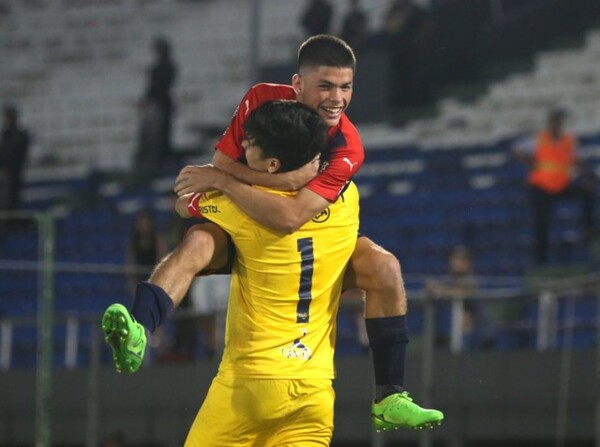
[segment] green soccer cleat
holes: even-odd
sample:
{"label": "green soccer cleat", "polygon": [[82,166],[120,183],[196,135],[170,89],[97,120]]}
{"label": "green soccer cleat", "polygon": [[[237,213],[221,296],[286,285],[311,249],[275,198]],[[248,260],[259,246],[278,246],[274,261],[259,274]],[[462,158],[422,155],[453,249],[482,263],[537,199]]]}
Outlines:
{"label": "green soccer cleat", "polygon": [[122,304],[112,304],[106,310],[102,319],[102,330],[104,334],[105,340],[112,350],[115,367],[118,372],[125,372],[132,373],[137,371],[141,366],[145,351],[146,343],[147,342],[144,327],[133,319],[128,310]]}
{"label": "green soccer cleat", "polygon": [[371,417],[374,428],[378,431],[402,428],[419,429],[428,429],[441,424],[443,420],[444,416],[442,412],[434,409],[425,409],[414,403],[407,391],[402,392],[389,395],[378,403],[373,403],[371,413]]}

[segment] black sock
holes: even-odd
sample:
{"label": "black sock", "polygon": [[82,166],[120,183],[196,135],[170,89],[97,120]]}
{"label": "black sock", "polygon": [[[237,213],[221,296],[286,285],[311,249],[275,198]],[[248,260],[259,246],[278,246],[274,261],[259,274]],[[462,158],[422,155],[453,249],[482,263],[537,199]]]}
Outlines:
{"label": "black sock", "polygon": [[169,313],[173,307],[173,302],[166,292],[160,287],[149,282],[144,281],[137,284],[135,298],[131,309],[131,313],[135,320],[141,324],[152,333],[158,327],[165,321]]}
{"label": "black sock", "polygon": [[406,348],[408,341],[408,333],[406,321],[406,315],[400,316],[366,319],[366,327],[370,345],[372,350],[376,389],[376,401],[384,399],[387,395],[403,391]]}

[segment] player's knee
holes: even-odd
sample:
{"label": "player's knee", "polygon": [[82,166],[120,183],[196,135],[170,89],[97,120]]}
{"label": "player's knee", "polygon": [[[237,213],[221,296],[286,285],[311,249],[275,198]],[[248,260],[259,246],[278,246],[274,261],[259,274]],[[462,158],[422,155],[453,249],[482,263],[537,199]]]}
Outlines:
{"label": "player's knee", "polygon": [[402,284],[402,276],[401,267],[398,259],[392,253],[384,253],[378,263],[377,274],[378,281],[386,288],[397,288],[399,284]]}
{"label": "player's knee", "polygon": [[201,229],[191,229],[185,236],[183,241],[183,245],[186,250],[191,251],[197,250],[212,245],[212,235]]}
{"label": "player's knee", "polygon": [[220,228],[213,224],[199,224],[190,228],[186,234],[179,248],[182,263],[198,270],[209,269],[218,269],[224,267],[228,261],[228,239],[226,233]]}
{"label": "player's knee", "polygon": [[195,259],[199,260],[210,254],[211,255],[214,251],[214,239],[211,234],[201,229],[191,229],[185,236],[181,244],[180,249],[181,254],[187,259],[191,260]]}
{"label": "player's knee", "polygon": [[366,269],[362,273],[368,277],[368,283],[371,289],[387,290],[396,289],[402,285],[402,276],[400,263],[394,255],[386,251],[373,251],[368,262],[363,264]]}

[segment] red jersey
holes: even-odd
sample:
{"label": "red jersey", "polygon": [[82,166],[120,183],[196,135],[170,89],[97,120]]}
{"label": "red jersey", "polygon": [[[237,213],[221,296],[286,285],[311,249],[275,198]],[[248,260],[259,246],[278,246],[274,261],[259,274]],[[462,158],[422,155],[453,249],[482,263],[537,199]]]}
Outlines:
{"label": "red jersey", "polygon": [[[344,112],[337,126],[329,128],[326,149],[321,156],[321,172],[312,180],[305,187],[331,202],[335,201],[346,185],[363,164],[364,158],[364,149],[357,130]],[[249,113],[266,101],[277,100],[296,100],[296,94],[292,87],[288,85],[262,83],[254,86],[248,91],[240,103],[228,127],[216,145],[216,149],[234,160],[241,160],[244,156],[244,151],[241,144],[244,138],[244,124]]]}

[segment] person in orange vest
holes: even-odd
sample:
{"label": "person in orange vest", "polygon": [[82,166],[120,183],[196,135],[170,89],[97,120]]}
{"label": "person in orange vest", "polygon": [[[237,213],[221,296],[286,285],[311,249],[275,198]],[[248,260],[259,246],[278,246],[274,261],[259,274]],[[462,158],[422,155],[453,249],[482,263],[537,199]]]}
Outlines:
{"label": "person in orange vest", "polygon": [[593,225],[595,189],[595,181],[593,172],[577,155],[577,140],[573,134],[564,130],[564,124],[567,113],[562,109],[556,108],[549,112],[547,118],[547,128],[539,132],[530,144],[520,144],[515,146],[514,151],[518,159],[528,164],[532,168],[527,179],[530,188],[533,213],[534,237],[534,254],[536,263],[545,265],[548,261],[549,241],[549,225],[554,206],[559,199],[573,197],[581,200],[582,208],[582,230],[581,239],[585,241],[591,237],[593,232]]}

